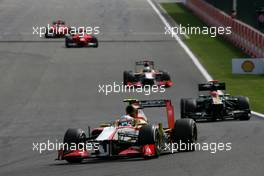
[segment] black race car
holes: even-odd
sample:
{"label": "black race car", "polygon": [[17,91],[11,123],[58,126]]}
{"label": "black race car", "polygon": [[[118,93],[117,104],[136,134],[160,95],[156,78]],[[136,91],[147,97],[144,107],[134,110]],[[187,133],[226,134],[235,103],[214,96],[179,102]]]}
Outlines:
{"label": "black race car", "polygon": [[201,119],[205,119],[214,121],[218,119],[225,120],[223,119],[230,118],[242,120],[249,120],[251,116],[251,112],[248,97],[240,96],[231,96],[228,94],[222,92],[225,90],[225,83],[216,81],[211,81],[204,84],[199,84],[199,91],[209,91],[209,95],[201,95],[197,98],[187,98],[181,99],[180,105],[181,111],[181,118],[191,118],[195,120]]}
{"label": "black race car", "polygon": [[137,61],[135,64],[135,71],[124,71],[123,76],[123,83],[124,85],[133,86],[155,85],[167,87],[171,87],[173,83],[172,82],[169,74],[166,72],[159,70],[155,69],[154,62],[152,61]]}

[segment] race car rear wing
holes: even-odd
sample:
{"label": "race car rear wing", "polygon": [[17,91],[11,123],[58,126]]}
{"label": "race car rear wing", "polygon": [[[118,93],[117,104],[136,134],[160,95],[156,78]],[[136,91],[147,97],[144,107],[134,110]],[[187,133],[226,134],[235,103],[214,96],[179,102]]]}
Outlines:
{"label": "race car rear wing", "polygon": [[151,66],[154,66],[154,61],[148,61],[144,60],[146,61],[137,61],[136,60],[135,65],[143,65],[147,64]]}
{"label": "race car rear wing", "polygon": [[145,100],[129,99],[124,99],[124,102],[128,102],[130,105],[135,104],[139,105],[141,109],[142,107],[142,109],[145,108],[160,107],[166,107],[167,104],[165,103],[172,101],[170,100]]}
{"label": "race car rear wing", "polygon": [[143,66],[148,65],[151,69],[155,69],[154,65],[154,61],[149,61],[145,60],[143,61],[136,61],[135,64],[135,72],[141,72],[141,69],[138,68],[141,68]]}
{"label": "race car rear wing", "polygon": [[146,108],[159,107],[166,107],[166,102],[171,100],[141,100],[140,102],[139,100],[139,104],[142,108]]}
{"label": "race car rear wing", "polygon": [[224,90],[226,89],[225,84],[226,83],[220,82],[210,82],[203,84],[199,84],[198,86],[198,90],[201,91],[211,91]]}
{"label": "race car rear wing", "polygon": [[125,99],[124,102],[128,102],[130,106],[131,105],[134,105],[132,104],[139,105],[139,106],[141,109],[146,108],[163,107],[166,107],[167,114],[168,128],[174,129],[174,108],[171,102],[171,100],[145,100],[129,99]]}

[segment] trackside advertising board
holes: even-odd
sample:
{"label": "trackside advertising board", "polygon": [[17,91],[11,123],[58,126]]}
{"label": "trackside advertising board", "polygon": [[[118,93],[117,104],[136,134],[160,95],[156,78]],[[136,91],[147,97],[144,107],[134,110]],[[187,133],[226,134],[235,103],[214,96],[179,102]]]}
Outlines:
{"label": "trackside advertising board", "polygon": [[234,58],[236,59],[232,59],[232,73],[235,74],[264,74],[264,58],[254,58],[244,59]]}

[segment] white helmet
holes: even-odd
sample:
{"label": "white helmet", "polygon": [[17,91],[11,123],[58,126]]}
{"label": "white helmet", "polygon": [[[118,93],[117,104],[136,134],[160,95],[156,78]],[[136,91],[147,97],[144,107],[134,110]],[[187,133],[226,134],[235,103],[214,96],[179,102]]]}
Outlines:
{"label": "white helmet", "polygon": [[152,69],[148,66],[146,67],[144,67],[143,72],[150,72],[151,70]]}

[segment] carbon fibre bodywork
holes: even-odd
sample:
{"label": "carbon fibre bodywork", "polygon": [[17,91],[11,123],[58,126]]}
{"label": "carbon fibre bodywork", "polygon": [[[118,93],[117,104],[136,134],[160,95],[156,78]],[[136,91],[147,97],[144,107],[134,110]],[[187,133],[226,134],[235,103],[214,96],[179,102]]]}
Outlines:
{"label": "carbon fibre bodywork", "polygon": [[249,104],[249,98],[242,96],[232,96],[228,94],[225,94],[221,91],[225,90],[225,83],[220,83],[217,81],[212,81],[205,84],[199,84],[199,91],[209,91],[209,95],[201,95],[197,98],[187,98],[181,99],[181,118],[191,118],[195,120],[203,119],[212,120],[231,118],[236,119],[245,120],[249,120],[251,116],[251,112]]}

